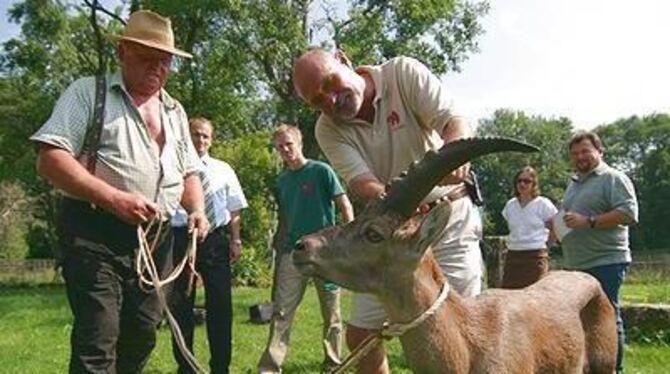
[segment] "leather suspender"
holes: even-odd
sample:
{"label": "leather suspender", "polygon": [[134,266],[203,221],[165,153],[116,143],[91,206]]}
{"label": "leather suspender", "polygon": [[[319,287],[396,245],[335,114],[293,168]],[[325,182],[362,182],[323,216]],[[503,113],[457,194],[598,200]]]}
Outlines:
{"label": "leather suspender", "polygon": [[[82,149],[80,155],[87,154],[87,169],[91,174],[95,174],[96,164],[101,132],[104,121],[104,113],[106,97],[106,78],[104,74],[96,76],[94,107],[93,105],[93,116],[90,124],[87,128]],[[76,209],[76,200],[60,195],[56,212],[56,232],[58,239],[58,246],[54,247],[54,255],[56,259],[56,268],[61,267],[64,254],[72,244],[79,222],[75,217],[79,217],[80,213]],[[91,203],[92,208],[96,207]]]}
{"label": "leather suspender", "polygon": [[95,96],[95,100],[93,110],[93,116],[91,124],[87,130],[82,153],[87,155],[87,169],[91,174],[95,174],[97,155],[97,151],[99,147],[100,140],[103,124],[104,126],[104,115],[107,89],[106,84],[106,79],[105,75],[96,75]]}

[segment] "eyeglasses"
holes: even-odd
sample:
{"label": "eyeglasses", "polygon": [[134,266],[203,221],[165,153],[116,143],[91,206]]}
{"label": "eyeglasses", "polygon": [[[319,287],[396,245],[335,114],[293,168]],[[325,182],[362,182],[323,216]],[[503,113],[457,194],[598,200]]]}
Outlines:
{"label": "eyeglasses", "polygon": [[530,179],[521,178],[517,180],[517,184],[531,184],[534,182]]}
{"label": "eyeglasses", "polygon": [[140,60],[144,63],[153,64],[158,63],[163,66],[170,68],[172,68],[175,60],[171,54],[134,43],[126,43],[131,47],[127,47],[135,57]]}

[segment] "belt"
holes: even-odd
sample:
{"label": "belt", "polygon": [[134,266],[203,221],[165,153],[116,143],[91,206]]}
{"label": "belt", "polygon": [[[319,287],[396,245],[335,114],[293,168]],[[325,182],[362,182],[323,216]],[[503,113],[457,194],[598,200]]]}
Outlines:
{"label": "belt", "polygon": [[468,192],[466,187],[462,184],[448,193],[437,199],[431,202],[420,205],[417,210],[417,215],[424,215],[428,213],[436,206],[441,203],[446,201],[453,202],[460,199],[468,196]]}
{"label": "belt", "polygon": [[[60,205],[58,215],[58,225],[61,233],[73,238],[78,237],[107,246],[113,252],[118,254],[127,253],[132,253],[138,246],[136,226],[127,224],[112,214],[99,208],[93,209],[90,203],[63,196]],[[161,226],[161,232],[157,232],[157,225],[149,233],[150,242],[156,236],[164,237],[169,228],[169,223]]]}
{"label": "belt", "polygon": [[[214,232],[221,232],[226,234],[231,232],[228,224],[224,224],[226,225],[220,225],[214,228],[211,228],[208,234],[210,234]],[[189,226],[173,226],[173,229],[178,230],[187,230]]]}

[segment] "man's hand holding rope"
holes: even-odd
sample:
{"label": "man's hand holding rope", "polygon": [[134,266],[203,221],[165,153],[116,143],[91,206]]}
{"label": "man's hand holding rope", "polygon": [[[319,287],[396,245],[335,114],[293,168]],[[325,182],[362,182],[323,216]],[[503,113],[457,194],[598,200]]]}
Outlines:
{"label": "man's hand holding rope", "polygon": [[194,229],[197,229],[197,238],[199,242],[203,241],[209,232],[210,224],[203,210],[196,210],[188,214],[188,232],[192,233]]}
{"label": "man's hand holding rope", "polygon": [[155,218],[159,215],[160,210],[157,204],[143,196],[135,193],[131,193],[119,190],[116,190],[114,194],[111,195],[110,202],[106,208],[126,223],[133,225],[147,223]]}

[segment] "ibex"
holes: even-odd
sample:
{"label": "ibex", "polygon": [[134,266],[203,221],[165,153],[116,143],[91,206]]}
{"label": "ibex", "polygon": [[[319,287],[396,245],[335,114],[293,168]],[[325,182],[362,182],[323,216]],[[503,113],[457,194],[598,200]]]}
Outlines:
{"label": "ibex", "polygon": [[[558,271],[552,272],[534,285],[521,290],[490,290],[475,298],[464,299],[452,291],[435,313],[399,337],[411,370],[419,373],[614,373],[617,345],[614,309],[596,279],[586,273]],[[501,138],[475,138],[449,143],[437,152],[429,152],[420,163],[414,164],[406,175],[393,181],[386,195],[371,203],[350,224],[330,228],[302,238],[293,254],[294,263],[303,273],[323,277],[355,291],[376,294],[383,303],[391,323],[407,323],[415,320],[433,305],[443,289],[448,286],[429,250],[450,218],[449,202],[439,204],[423,218],[414,215],[421,201],[444,176],[475,157],[494,152],[536,150],[531,146]]]}

